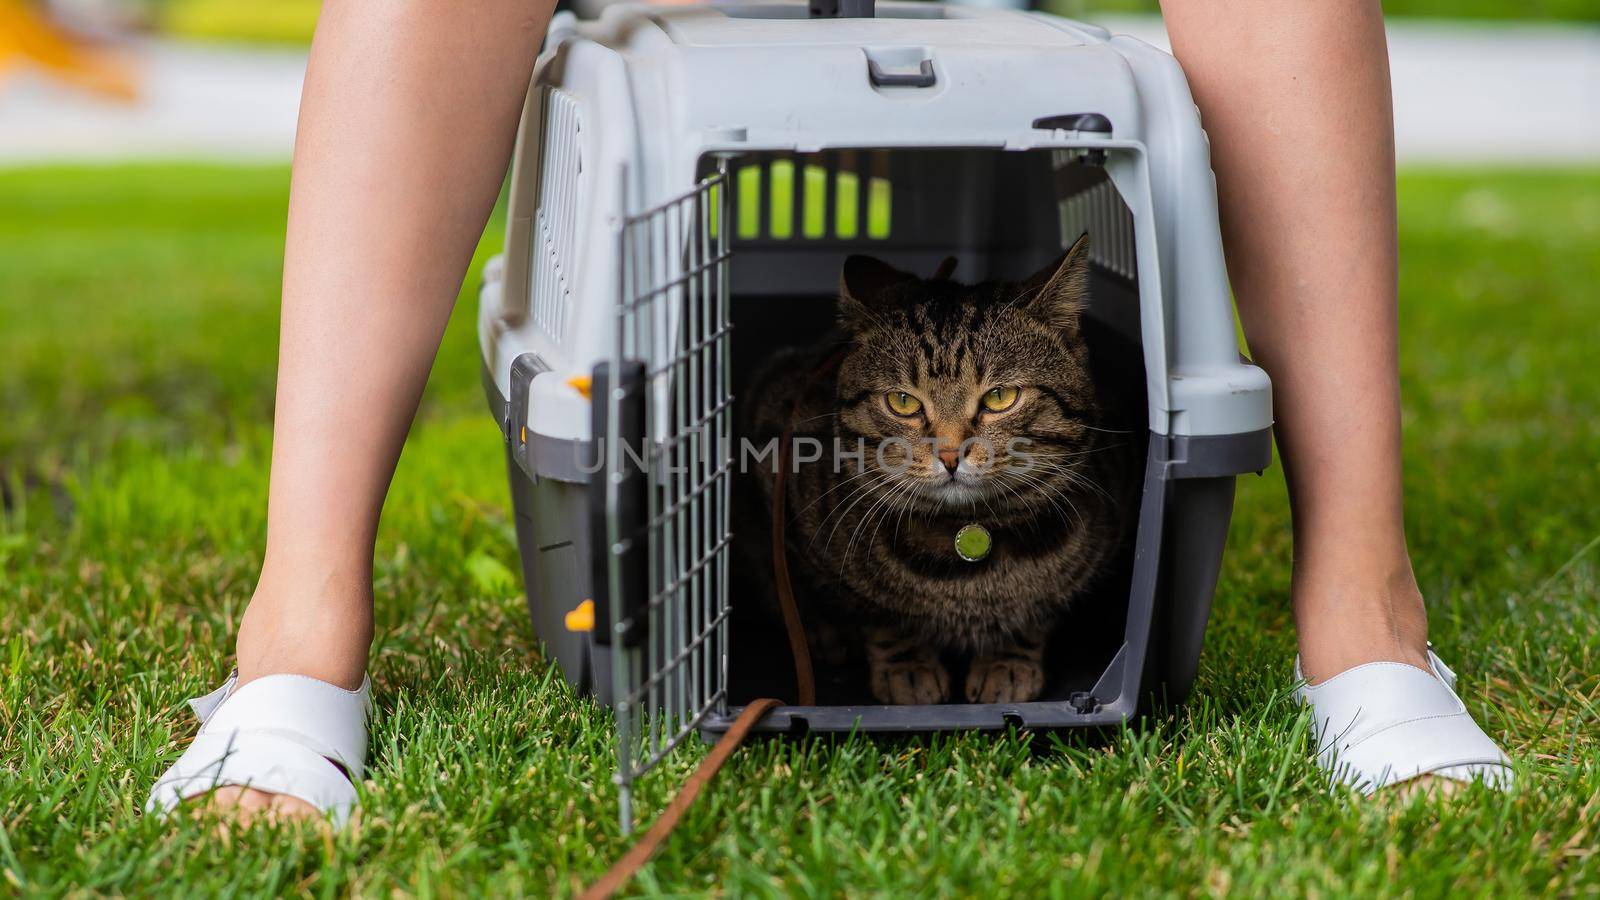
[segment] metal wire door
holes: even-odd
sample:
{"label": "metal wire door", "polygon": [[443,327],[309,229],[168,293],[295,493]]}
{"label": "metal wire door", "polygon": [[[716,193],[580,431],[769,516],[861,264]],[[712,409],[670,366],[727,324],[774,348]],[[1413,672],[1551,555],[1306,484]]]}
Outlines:
{"label": "metal wire door", "polygon": [[632,827],[632,785],[689,736],[709,713],[725,714],[732,443],[728,283],[729,253],[727,167],[725,160],[690,191],[622,219],[619,237],[621,258],[617,332],[609,393],[606,500],[609,595],[612,607],[614,709],[618,734],[618,788],[623,832]]}

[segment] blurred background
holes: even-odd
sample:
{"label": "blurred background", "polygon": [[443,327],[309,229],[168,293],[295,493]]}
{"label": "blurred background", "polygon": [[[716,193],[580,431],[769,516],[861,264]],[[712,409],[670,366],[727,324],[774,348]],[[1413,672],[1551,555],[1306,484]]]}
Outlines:
{"label": "blurred background", "polygon": [[[305,53],[321,4],[311,0],[0,0],[0,162],[156,157],[268,160],[288,158]],[[1384,5],[1390,17],[1398,146],[1403,161],[1588,160],[1600,159],[1600,0],[1392,0]],[[1166,47],[1155,0],[1042,0],[1044,9],[1100,23]],[[591,15],[604,0],[578,0],[578,13]]]}

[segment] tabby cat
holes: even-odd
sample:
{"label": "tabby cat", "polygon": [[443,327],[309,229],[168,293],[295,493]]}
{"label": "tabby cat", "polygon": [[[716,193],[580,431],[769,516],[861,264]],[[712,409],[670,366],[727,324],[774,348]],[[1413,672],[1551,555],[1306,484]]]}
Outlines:
{"label": "tabby cat", "polygon": [[[1046,684],[1045,646],[1068,606],[1100,577],[1136,520],[1143,422],[1134,423],[1094,375],[1086,310],[1090,239],[1085,234],[1056,262],[1026,282],[957,283],[942,274],[926,281],[871,258],[852,255],[844,265],[837,318],[842,340],[778,357],[757,380],[745,433],[762,442],[792,431],[796,460],[786,484],[786,538],[794,588],[815,654],[826,662],[851,649],[864,653],[872,694],[882,703],[1019,702],[1037,698]],[[971,522],[988,529],[992,551],[975,562],[956,552],[955,534]],[[964,683],[953,688],[949,657],[966,661]],[[807,437],[824,447],[821,460],[799,449]],[[759,479],[771,504],[773,479]]]}

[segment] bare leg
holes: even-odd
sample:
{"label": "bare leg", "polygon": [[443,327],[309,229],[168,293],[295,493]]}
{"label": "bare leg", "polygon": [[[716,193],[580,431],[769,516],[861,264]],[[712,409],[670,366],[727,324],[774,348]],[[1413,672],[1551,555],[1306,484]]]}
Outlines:
{"label": "bare leg", "polygon": [[1251,350],[1274,380],[1276,431],[1289,483],[1295,544],[1292,594],[1304,672],[1315,683],[1361,663],[1386,660],[1425,666],[1426,617],[1403,534],[1397,339],[1397,252],[1392,107],[1382,11],[1377,0],[1333,0],[1305,5],[1246,0],[1222,8],[1197,0],[1164,0],[1163,8],[1175,52],[1186,71],[1211,142],[1230,276]]}
{"label": "bare leg", "polygon": [[[445,0],[332,0],[324,5],[309,61],[296,144],[285,255],[280,356],[266,551],[259,583],[241,624],[237,648],[241,683],[266,674],[300,673],[354,689],[362,680],[373,631],[371,565],[379,514],[402,444],[463,277],[506,170],[521,104],[552,0],[484,0],[465,6]],[[288,812],[311,812],[305,803],[252,790],[224,789],[213,802]]]}

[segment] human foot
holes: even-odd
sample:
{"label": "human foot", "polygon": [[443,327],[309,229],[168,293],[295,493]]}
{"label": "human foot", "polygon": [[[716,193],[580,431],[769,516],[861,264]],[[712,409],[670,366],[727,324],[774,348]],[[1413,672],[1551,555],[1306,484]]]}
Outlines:
{"label": "human foot", "polygon": [[270,824],[304,820],[316,820],[324,814],[317,807],[297,797],[240,786],[224,786],[183,804],[197,818],[211,817],[219,819],[219,830],[230,830],[233,825],[247,827],[259,821]]}
{"label": "human foot", "polygon": [[148,812],[169,812],[189,800],[197,810],[220,810],[244,823],[259,817],[279,819],[330,814],[341,824],[358,802],[353,780],[359,778],[364,764],[367,739],[366,721],[370,704],[370,683],[364,678],[359,689],[353,691],[301,675],[269,675],[242,685],[234,675],[218,690],[189,702],[203,725],[184,753],[157,781],[145,806]]}
{"label": "human foot", "polygon": [[1508,788],[1513,780],[1508,758],[1472,718],[1454,691],[1455,675],[1430,649],[1426,651],[1428,670],[1398,662],[1376,662],[1359,665],[1315,685],[1306,684],[1296,659],[1299,700],[1311,707],[1319,762],[1335,784],[1343,783],[1366,795],[1391,787],[1406,797],[1421,792],[1447,794],[1460,784],[1478,780],[1491,787]]}
{"label": "human foot", "polygon": [[[295,678],[347,694],[366,694],[365,671],[372,634],[370,585],[360,574],[347,578],[323,577],[314,584],[287,583],[269,564],[242,619],[237,642],[238,670],[218,693],[191,702],[202,721],[201,738],[215,729],[210,717],[226,699],[264,679]],[[363,698],[358,733],[349,728],[350,711],[332,710],[330,721],[305,720],[301,728],[313,749],[341,745],[319,755],[341,775],[331,784],[322,783],[328,768],[314,759],[300,759],[300,767],[310,772],[311,785],[285,792],[265,789],[278,783],[279,776],[236,783],[213,777],[210,789],[203,782],[183,781],[180,801],[197,813],[215,813],[245,825],[258,819],[277,820],[320,817],[331,809],[339,815],[355,803],[353,789],[346,791],[350,779],[360,777],[360,758],[365,752],[365,702]],[[150,799],[154,808],[157,793],[175,772],[192,774],[183,759],[165,775]],[[300,574],[319,570],[314,563],[300,559],[289,571]],[[304,778],[289,778],[292,785]]]}
{"label": "human foot", "polygon": [[1442,796],[1475,779],[1494,786],[1509,786],[1512,774],[1504,754],[1471,717],[1454,691],[1455,677],[1428,645],[1426,609],[1401,539],[1389,542],[1322,542],[1296,560],[1293,593],[1300,653],[1294,666],[1300,700],[1312,708],[1319,763],[1334,780],[1368,794],[1384,789],[1401,798],[1427,793]]}

